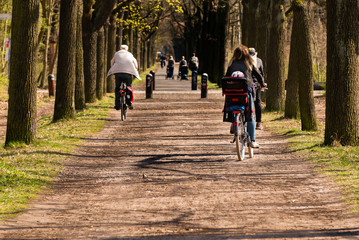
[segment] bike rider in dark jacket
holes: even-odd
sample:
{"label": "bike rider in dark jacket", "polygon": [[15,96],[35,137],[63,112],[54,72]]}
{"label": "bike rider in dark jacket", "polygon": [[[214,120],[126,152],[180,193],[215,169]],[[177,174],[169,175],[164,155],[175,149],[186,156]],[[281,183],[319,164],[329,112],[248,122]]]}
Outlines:
{"label": "bike rider in dark jacket", "polygon": [[[250,101],[249,104],[253,106],[253,98],[252,96],[254,93],[253,89],[254,85],[253,77],[255,77],[261,86],[265,87],[263,78],[256,67],[253,60],[250,56],[248,48],[243,45],[241,45],[235,49],[233,56],[231,60],[231,63],[226,72],[226,76],[232,76],[233,73],[238,71],[242,72],[245,76],[248,82],[249,90],[251,93]],[[248,128],[248,132],[250,136],[252,142],[250,143],[252,148],[258,148],[259,144],[255,140],[255,120],[253,115],[251,122],[250,120],[247,124]]]}

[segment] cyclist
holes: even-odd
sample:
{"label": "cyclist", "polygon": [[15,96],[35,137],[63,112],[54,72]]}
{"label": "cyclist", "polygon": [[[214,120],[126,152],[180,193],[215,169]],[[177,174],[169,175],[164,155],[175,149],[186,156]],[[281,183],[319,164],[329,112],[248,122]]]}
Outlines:
{"label": "cyclist", "polygon": [[[248,48],[243,45],[241,45],[235,49],[230,65],[227,70],[226,76],[232,76],[233,73],[239,71],[243,73],[247,80],[250,94],[250,100],[249,105],[253,107],[253,93],[254,95],[253,86],[254,88],[253,76],[256,78],[260,86],[264,87],[264,83],[263,78],[254,64],[254,60],[250,56]],[[255,140],[255,120],[252,114],[251,121],[247,122],[248,130],[251,140],[250,146],[253,148],[259,148],[259,144]]]}
{"label": "cyclist", "polygon": [[115,109],[118,110],[120,109],[120,92],[121,82],[125,82],[130,92],[131,101],[128,101],[129,109],[133,109],[132,103],[133,99],[132,80],[133,76],[138,79],[142,80],[139,75],[138,70],[138,66],[136,58],[128,51],[128,45],[121,45],[120,50],[114,54],[114,56],[111,62],[111,67],[107,75],[108,76],[115,74],[116,85],[115,90]]}
{"label": "cyclist", "polygon": [[[255,89],[256,95],[255,93],[256,97],[254,103],[255,108],[256,120],[256,129],[262,130],[263,128],[261,120],[262,113],[261,98],[261,87],[257,85],[259,84],[256,78],[254,76],[254,79],[253,79],[256,85],[256,91]],[[249,53],[252,57],[254,61],[254,66],[259,70],[260,74],[264,77],[263,64],[262,60],[258,57],[257,58],[257,54],[258,54],[254,48],[249,48]]]}
{"label": "cyclist", "polygon": [[166,55],[162,54],[160,58],[161,64],[161,68],[165,67],[166,63],[167,57]]}

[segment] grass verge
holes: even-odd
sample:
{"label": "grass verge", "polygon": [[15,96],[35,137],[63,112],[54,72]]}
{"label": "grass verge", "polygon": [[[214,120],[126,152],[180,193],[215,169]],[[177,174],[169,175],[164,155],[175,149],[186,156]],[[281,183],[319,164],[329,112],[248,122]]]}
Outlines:
{"label": "grass verge", "polygon": [[113,95],[109,95],[100,102],[93,104],[89,104],[85,111],[77,113],[75,118],[71,120],[52,123],[52,116],[47,116],[38,121],[37,139],[35,143],[31,145],[15,145],[8,148],[0,147],[0,221],[21,212],[29,202],[30,199],[35,198],[38,193],[51,182],[55,180],[57,175],[61,169],[63,161],[67,159],[84,140],[83,139],[95,133],[104,127],[105,119],[108,118],[108,112],[111,108],[111,104],[114,100]]}
{"label": "grass verge", "polygon": [[359,146],[352,147],[348,146],[341,146],[331,147],[323,145],[324,137],[324,126],[320,124],[319,130],[314,132],[306,131],[301,131],[301,124],[299,120],[287,119],[283,118],[283,113],[265,113],[263,117],[266,126],[270,128],[274,132],[288,137],[291,150],[298,152],[307,159],[315,163],[318,167],[318,171],[334,179],[336,183],[340,185],[342,190],[345,201],[352,206],[354,211],[359,212]]}
{"label": "grass verge", "polygon": [[8,82],[7,75],[0,73],[0,101],[7,101],[8,99]]}

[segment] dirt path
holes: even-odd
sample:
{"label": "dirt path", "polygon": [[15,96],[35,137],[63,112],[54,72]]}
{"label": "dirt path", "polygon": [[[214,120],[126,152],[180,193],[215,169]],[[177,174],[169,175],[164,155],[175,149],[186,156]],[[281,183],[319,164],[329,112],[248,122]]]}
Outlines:
{"label": "dirt path", "polygon": [[[234,144],[230,144],[229,125],[222,122],[221,110],[223,99],[219,92],[210,92],[207,99],[200,99],[200,95],[185,92],[167,94],[159,91],[154,93],[154,98],[146,100],[143,93],[137,93],[135,101],[135,109],[129,112],[127,121],[121,123],[119,113],[115,111],[111,112],[111,119],[102,131],[88,139],[87,143],[67,162],[58,182],[53,186],[50,193],[46,193],[33,203],[26,213],[5,223],[0,223],[0,239],[8,240],[13,239],[158,239],[359,239],[359,215],[351,214],[348,208],[341,200],[339,189],[328,179],[315,173],[315,168],[287,149],[285,138],[276,136],[266,131],[257,131],[260,149],[255,151],[255,159],[240,162],[236,160]],[[189,83],[172,80],[175,85]],[[161,81],[159,72],[156,80]]]}

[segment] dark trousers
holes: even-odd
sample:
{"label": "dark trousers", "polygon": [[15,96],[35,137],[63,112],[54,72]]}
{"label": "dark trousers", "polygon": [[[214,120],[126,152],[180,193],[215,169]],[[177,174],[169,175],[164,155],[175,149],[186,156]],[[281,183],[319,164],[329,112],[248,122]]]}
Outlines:
{"label": "dark trousers", "polygon": [[121,83],[124,82],[126,83],[126,85],[131,87],[132,89],[132,76],[131,74],[123,73],[116,73],[115,76],[116,85],[115,90],[115,107],[120,107],[120,93]]}
{"label": "dark trousers", "polygon": [[260,88],[256,88],[256,101],[254,103],[255,107],[256,121],[257,122],[261,122],[262,113],[261,100],[261,92]]}

